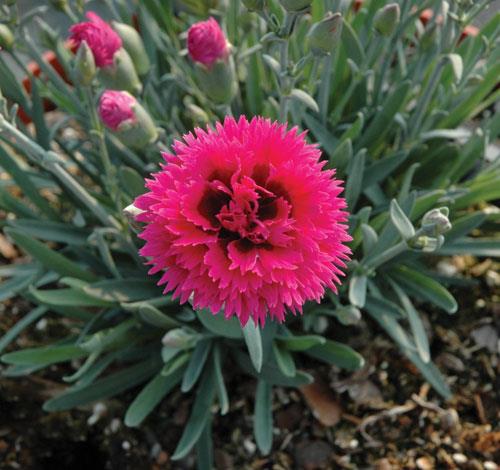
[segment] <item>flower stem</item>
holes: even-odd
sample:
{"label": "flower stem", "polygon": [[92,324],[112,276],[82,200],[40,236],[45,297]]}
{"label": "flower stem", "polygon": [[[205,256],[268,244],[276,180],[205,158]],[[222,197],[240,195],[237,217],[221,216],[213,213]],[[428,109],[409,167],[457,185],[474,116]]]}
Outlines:
{"label": "flower stem", "polygon": [[318,72],[319,62],[320,61],[318,57],[314,57],[312,66],[310,74],[307,88],[308,88],[310,94],[313,95],[315,91]]}
{"label": "flower stem", "polygon": [[91,127],[90,133],[99,152],[104,172],[104,185],[108,193],[111,197],[117,208],[120,212],[121,208],[119,203],[118,188],[116,177],[116,171],[111,162],[105,140],[104,129],[99,119],[94,102],[94,98],[91,87],[84,87],[84,91],[89,114],[90,115]]}
{"label": "flower stem", "polygon": [[323,68],[320,86],[318,96],[318,103],[320,111],[321,122],[325,125],[327,120],[329,99],[331,78],[331,70],[333,61],[332,54],[331,54],[323,59]]}
{"label": "flower stem", "polygon": [[286,123],[288,115],[288,107],[290,96],[290,82],[288,74],[289,46],[289,38],[295,22],[296,14],[287,12],[285,14],[282,31],[282,38],[280,46],[280,101],[279,120]]}

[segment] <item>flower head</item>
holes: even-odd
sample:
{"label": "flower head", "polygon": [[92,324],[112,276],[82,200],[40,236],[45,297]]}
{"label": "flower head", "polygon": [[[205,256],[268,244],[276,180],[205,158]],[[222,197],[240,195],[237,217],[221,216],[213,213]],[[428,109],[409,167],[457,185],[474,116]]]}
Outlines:
{"label": "flower head", "polygon": [[193,61],[201,63],[207,67],[211,67],[213,63],[220,59],[225,59],[229,53],[229,49],[228,42],[222,30],[217,22],[213,17],[207,20],[196,23],[189,28],[188,33],[188,38],[187,42],[189,55]]}
{"label": "flower head", "polygon": [[94,12],[88,12],[86,15],[89,21],[76,24],[70,27],[70,38],[79,46],[82,41],[86,41],[94,56],[95,62],[97,67],[107,67],[113,65],[114,54],[122,47],[122,41],[119,35],[112,29],[110,25],[101,18]]}
{"label": "flower head", "polygon": [[321,171],[325,163],[319,161],[320,152],[315,145],[307,144],[303,134],[297,134],[297,128],[287,131],[285,125],[259,117],[250,120],[242,116],[238,121],[228,117],[214,129],[198,129],[173,144],[174,154],[163,154],[167,164],[147,182],[148,192],[136,199],[135,206],[142,211],[136,219],[146,224],[140,236],[146,242],[141,252],[151,266],[150,274],[164,272],[159,283],[183,303],[189,299],[195,309],[208,308],[215,314],[223,309],[226,318],[236,315],[244,326],[250,317],[263,325],[267,316],[282,322],[286,312],[298,313],[307,300],[320,301],[326,287],[335,291],[350,251],[344,243],[350,240],[345,223],[347,217],[345,200],[339,196],[342,191],[342,182],[334,178],[334,170]]}
{"label": "flower head", "polygon": [[106,90],[101,96],[100,98],[98,110],[100,118],[105,125],[113,131],[117,131],[124,122],[128,122],[132,123],[136,120],[136,116],[133,107],[137,103],[135,98],[127,92],[123,91]]}

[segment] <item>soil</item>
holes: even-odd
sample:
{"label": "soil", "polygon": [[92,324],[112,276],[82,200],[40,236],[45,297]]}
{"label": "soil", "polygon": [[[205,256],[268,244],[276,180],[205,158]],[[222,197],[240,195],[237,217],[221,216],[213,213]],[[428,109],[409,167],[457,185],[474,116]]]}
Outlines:
{"label": "soil", "polygon": [[[330,337],[346,340],[368,360],[363,370],[350,374],[326,366],[308,370],[318,378],[318,384],[301,391],[293,389],[274,389],[274,445],[270,456],[259,456],[251,431],[255,383],[247,377],[233,377],[227,385],[233,400],[229,413],[222,417],[216,414],[213,422],[216,469],[421,469],[445,469],[496,470],[500,461],[500,396],[498,334],[500,323],[500,293],[498,289],[498,266],[490,260],[479,262],[466,256],[448,261],[455,269],[479,281],[475,290],[455,291],[461,307],[454,316],[432,311],[426,312],[433,357],[446,376],[455,396],[445,402],[425,383],[412,364],[401,356],[394,345],[373,322],[366,319],[359,326],[346,328],[335,324]],[[93,469],[188,469],[196,467],[193,455],[180,462],[172,462],[170,458],[189,413],[192,397],[175,392],[157,408],[140,429],[127,428],[122,421],[124,412],[137,390],[91,407],[65,412],[48,414],[40,408],[46,399],[61,390],[62,368],[54,367],[36,375],[20,379],[0,378],[0,469]],[[23,334],[11,349],[43,343],[61,334],[60,319],[43,320]],[[26,301],[18,300],[4,303],[0,319],[0,336],[30,308]]]}

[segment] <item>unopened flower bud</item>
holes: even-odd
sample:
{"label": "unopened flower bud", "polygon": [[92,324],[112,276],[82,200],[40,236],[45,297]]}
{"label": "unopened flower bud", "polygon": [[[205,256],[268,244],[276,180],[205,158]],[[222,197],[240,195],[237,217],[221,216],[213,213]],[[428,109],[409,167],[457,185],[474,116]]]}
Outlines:
{"label": "unopened flower bud", "polygon": [[88,11],[86,17],[89,21],[75,24],[70,27],[70,38],[78,47],[82,41],[86,41],[93,53],[95,61],[96,67],[112,67],[115,54],[119,51],[122,46],[122,41],[118,33],[113,30],[109,24],[93,12]]}
{"label": "unopened flower bud", "polygon": [[140,93],[142,86],[131,58],[124,48],[120,48],[114,55],[112,65],[100,68],[99,73],[99,77],[101,81],[106,88],[117,90],[125,90],[131,93]]}
{"label": "unopened flower bud", "polygon": [[95,76],[96,72],[96,67],[94,57],[92,52],[86,41],[82,41],[78,49],[75,59],[74,70],[74,80],[79,84],[83,86],[89,86]]}
{"label": "unopened flower bud", "polygon": [[105,126],[113,132],[127,145],[138,148],[143,147],[155,141],[158,137],[158,133],[154,123],[149,115],[133,96],[124,91],[105,90],[100,99],[98,112],[101,119]]}
{"label": "unopened flower bud", "polygon": [[14,36],[12,32],[8,26],[4,24],[0,24],[0,48],[3,49],[7,50],[11,50],[14,44]]}
{"label": "unopened flower bud", "polygon": [[112,22],[113,29],[118,33],[122,40],[123,46],[130,56],[139,75],[144,75],[149,71],[150,65],[149,59],[142,40],[136,29],[129,25],[117,22]]}
{"label": "unopened flower bud", "polygon": [[415,250],[420,250],[424,252],[433,252],[439,249],[444,243],[444,239],[443,235],[439,235],[436,237],[431,237],[426,235],[422,235],[413,239],[408,242],[410,247]]}
{"label": "unopened flower bud", "polygon": [[188,50],[190,58],[195,62],[195,71],[199,85],[214,103],[221,104],[230,102],[234,96],[237,88],[236,77],[233,60],[230,55],[230,49],[229,44],[222,30],[217,22],[213,18],[209,18],[209,20],[196,23],[188,30]]}
{"label": "unopened flower bud", "polygon": [[399,23],[400,19],[400,8],[399,4],[395,3],[391,3],[386,5],[377,11],[374,17],[373,21],[374,27],[381,35],[386,36],[390,36],[395,30]]}
{"label": "unopened flower bud", "polygon": [[265,0],[242,0],[243,5],[249,10],[254,11],[259,11],[263,10],[265,4]]}
{"label": "unopened flower bud", "polygon": [[339,41],[342,27],[342,17],[340,13],[328,13],[324,19],[314,24],[309,31],[307,35],[307,40],[310,48],[313,54],[318,56],[330,54]]}
{"label": "unopened flower bud", "polygon": [[284,9],[291,12],[296,12],[304,10],[310,6],[312,2],[312,0],[279,0]]}
{"label": "unopened flower bud", "polygon": [[449,213],[449,209],[446,207],[442,207],[440,208],[436,208],[429,211],[423,216],[422,221],[422,227],[427,235],[433,236],[437,236],[442,234],[450,230],[452,226],[450,222],[448,217]]}
{"label": "unopened flower bud", "polygon": [[226,60],[230,52],[228,42],[222,30],[217,22],[214,18],[209,18],[208,20],[199,22],[192,25],[189,29],[187,43],[189,55],[194,62],[200,63],[209,68],[218,60]]}
{"label": "unopened flower bud", "polygon": [[230,57],[227,61],[218,61],[213,64],[211,68],[207,68],[200,64],[196,64],[195,71],[198,83],[200,87],[213,102],[217,104],[225,104],[230,102],[235,96],[237,89],[236,75],[233,61]]}

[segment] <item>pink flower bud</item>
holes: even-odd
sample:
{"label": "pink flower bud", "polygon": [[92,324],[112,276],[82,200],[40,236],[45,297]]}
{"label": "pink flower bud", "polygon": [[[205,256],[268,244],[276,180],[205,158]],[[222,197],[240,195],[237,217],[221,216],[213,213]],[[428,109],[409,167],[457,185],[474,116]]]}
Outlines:
{"label": "pink flower bud", "polygon": [[136,103],[136,99],[127,92],[122,91],[106,90],[102,95],[100,99],[98,111],[101,119],[104,124],[113,131],[117,131],[124,122],[132,124],[136,121],[136,116],[133,107]]}
{"label": "pink flower bud", "polygon": [[113,65],[113,59],[115,54],[122,46],[122,41],[119,35],[113,30],[109,24],[92,11],[85,14],[89,21],[76,24],[70,27],[70,38],[79,46],[82,41],[86,41],[94,56],[95,62],[97,67],[107,67]]}
{"label": "pink flower bud", "polygon": [[100,117],[105,126],[111,130],[124,144],[133,148],[142,148],[147,146],[156,141],[158,137],[158,132],[154,122],[148,113],[134,97],[125,91],[106,90],[102,95],[100,99],[98,111]]}
{"label": "pink flower bud", "polygon": [[212,67],[213,63],[220,59],[226,59],[229,54],[229,49],[228,42],[222,30],[217,22],[214,18],[209,18],[208,20],[196,23],[189,28],[188,33],[188,51],[190,56],[193,61],[198,62],[208,67]]}

